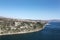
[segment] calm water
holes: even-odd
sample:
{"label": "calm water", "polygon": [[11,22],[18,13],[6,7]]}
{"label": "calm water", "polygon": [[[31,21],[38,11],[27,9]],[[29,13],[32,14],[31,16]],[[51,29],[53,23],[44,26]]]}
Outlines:
{"label": "calm water", "polygon": [[44,30],[38,32],[25,34],[15,35],[10,35],[4,36],[0,36],[0,40],[60,40],[60,22],[52,22],[48,24],[51,24],[49,25],[48,25],[44,28],[46,29],[42,29]]}

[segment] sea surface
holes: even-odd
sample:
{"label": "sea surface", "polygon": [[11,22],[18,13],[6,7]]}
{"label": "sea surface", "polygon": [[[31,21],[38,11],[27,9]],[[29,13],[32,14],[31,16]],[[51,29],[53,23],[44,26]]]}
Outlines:
{"label": "sea surface", "polygon": [[36,32],[24,34],[22,34],[10,35],[0,36],[0,40],[60,40],[60,22],[50,22],[48,26],[47,24],[46,26],[43,30]]}

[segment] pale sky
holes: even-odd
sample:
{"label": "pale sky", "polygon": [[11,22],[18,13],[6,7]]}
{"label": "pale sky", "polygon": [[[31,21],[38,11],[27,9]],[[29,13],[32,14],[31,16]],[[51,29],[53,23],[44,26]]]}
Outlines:
{"label": "pale sky", "polygon": [[0,0],[0,16],[7,17],[11,18],[10,17],[14,18],[25,19],[45,19],[43,20],[52,19],[60,19],[60,0]]}

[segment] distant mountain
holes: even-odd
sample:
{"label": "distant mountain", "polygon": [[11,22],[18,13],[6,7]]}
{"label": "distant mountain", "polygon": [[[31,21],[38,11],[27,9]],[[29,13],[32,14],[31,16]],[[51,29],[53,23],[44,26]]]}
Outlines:
{"label": "distant mountain", "polygon": [[52,19],[54,20],[49,20],[49,22],[60,22],[60,20],[58,19]]}
{"label": "distant mountain", "polygon": [[22,19],[10,18],[0,16],[0,20],[9,20],[18,21],[22,21],[33,22],[47,22],[47,20],[38,20],[26,19]]}

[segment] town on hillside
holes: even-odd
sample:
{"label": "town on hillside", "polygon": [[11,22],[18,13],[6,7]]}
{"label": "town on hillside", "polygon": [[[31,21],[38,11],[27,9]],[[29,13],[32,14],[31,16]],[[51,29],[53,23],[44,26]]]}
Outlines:
{"label": "town on hillside", "polygon": [[36,20],[26,20],[28,19],[25,20],[21,19],[21,20],[9,18],[4,18],[0,17],[0,34],[11,33],[24,32],[32,31],[35,30],[43,28],[43,27],[47,22],[48,21]]}

